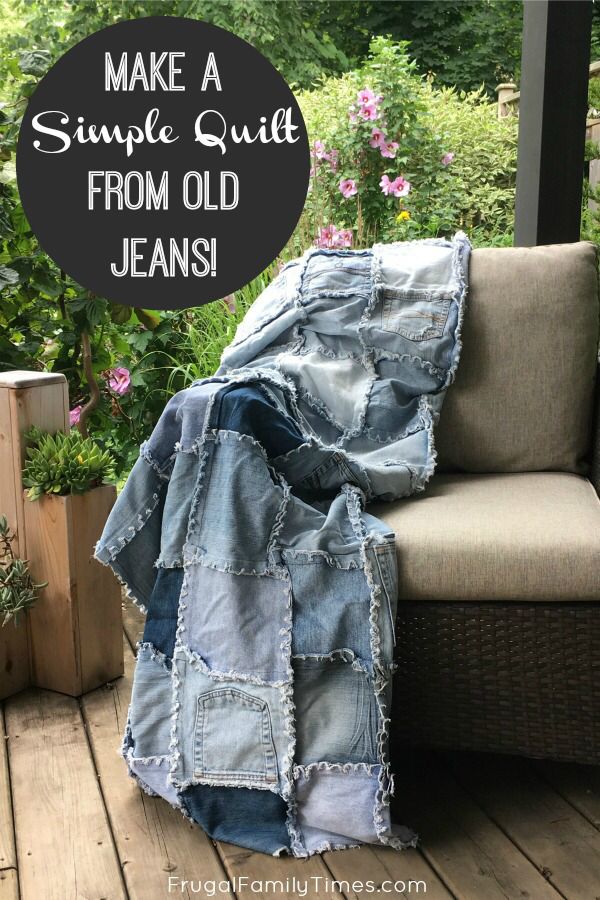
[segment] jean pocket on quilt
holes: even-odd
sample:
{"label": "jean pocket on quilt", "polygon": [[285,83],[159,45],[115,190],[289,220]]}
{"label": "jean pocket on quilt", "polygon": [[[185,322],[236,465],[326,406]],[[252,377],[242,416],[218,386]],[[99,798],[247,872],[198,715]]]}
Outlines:
{"label": "jean pocket on quilt", "polygon": [[213,690],[198,697],[195,730],[194,763],[194,776],[218,784],[254,782],[258,784],[268,785],[277,783],[277,763],[268,704],[263,700],[241,690],[227,687]]}
{"label": "jean pocket on quilt", "polygon": [[407,291],[384,291],[381,312],[381,329],[385,331],[398,334],[411,341],[423,341],[439,338],[443,335],[452,301],[448,295],[423,290],[411,290]]}

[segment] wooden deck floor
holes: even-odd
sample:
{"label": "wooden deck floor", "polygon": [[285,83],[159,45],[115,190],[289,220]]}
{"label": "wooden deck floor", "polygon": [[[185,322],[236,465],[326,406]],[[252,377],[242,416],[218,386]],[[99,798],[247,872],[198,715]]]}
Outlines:
{"label": "wooden deck floor", "polygon": [[[390,894],[402,897],[424,895],[435,900],[486,900],[566,898],[573,900],[600,900],[600,768],[538,762],[474,754],[420,752],[407,755],[397,776],[397,819],[420,832],[421,848],[402,852],[367,847],[328,854],[305,861],[273,858],[212,840],[163,801],[143,794],[129,777],[117,752],[125,721],[134,662],[133,648],[140,632],[140,616],[127,608],[125,634],[126,676],[77,700],[46,691],[25,691],[6,702],[2,713],[6,739],[0,742],[0,900],[150,900],[175,896],[187,898],[211,896],[211,883],[237,879],[237,891],[217,891],[217,897],[292,898],[303,896],[360,898],[370,895],[355,882],[374,882],[374,893],[390,893],[390,883],[403,881]],[[169,892],[169,876],[193,883]],[[407,885],[410,880],[426,882],[419,887]],[[277,887],[265,883],[269,879],[283,882]]]}

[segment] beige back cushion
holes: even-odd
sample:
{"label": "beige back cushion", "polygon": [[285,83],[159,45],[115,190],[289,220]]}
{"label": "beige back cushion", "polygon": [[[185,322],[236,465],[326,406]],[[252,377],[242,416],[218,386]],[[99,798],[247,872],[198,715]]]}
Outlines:
{"label": "beige back cushion", "polygon": [[557,470],[587,474],[591,439],[592,414],[600,323],[596,247],[587,241],[578,243],[527,248],[491,248],[474,250],[471,256],[469,286],[463,331],[463,348],[455,382],[449,389],[436,432],[439,471],[506,472]]}

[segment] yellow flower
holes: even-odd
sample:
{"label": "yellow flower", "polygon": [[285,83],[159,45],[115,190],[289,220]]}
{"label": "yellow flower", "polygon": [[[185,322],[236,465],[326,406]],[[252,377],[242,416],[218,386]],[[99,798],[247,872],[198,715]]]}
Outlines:
{"label": "yellow flower", "polygon": [[406,210],[402,210],[395,219],[399,222],[400,222],[408,220],[411,218],[410,213]]}
{"label": "yellow flower", "polygon": [[83,464],[84,460],[82,454],[78,454],[77,459],[77,461],[81,464]]}

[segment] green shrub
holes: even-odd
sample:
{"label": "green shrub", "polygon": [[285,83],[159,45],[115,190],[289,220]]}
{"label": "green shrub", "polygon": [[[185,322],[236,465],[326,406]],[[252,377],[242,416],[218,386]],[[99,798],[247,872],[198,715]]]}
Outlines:
{"label": "green shrub", "polygon": [[[449,234],[458,228],[475,231],[481,241],[512,228],[516,163],[517,118],[497,119],[496,104],[489,101],[483,90],[468,94],[447,88],[441,90],[417,74],[406,43],[378,37],[371,42],[369,58],[361,68],[340,78],[325,78],[315,90],[302,92],[298,97],[306,121],[313,150],[313,175],[300,233],[310,234],[324,245],[344,242],[344,238],[318,231],[333,223],[338,230],[351,230],[354,246],[365,246],[376,240],[396,240]],[[402,197],[383,193],[382,178],[395,179],[401,176],[411,187]],[[374,119],[364,115],[368,105],[361,104],[358,93],[365,88],[375,97]],[[344,198],[340,183],[349,180],[355,183],[356,192]],[[378,144],[375,129],[382,131],[386,140]]]}
{"label": "green shrub", "polygon": [[15,557],[12,548],[15,535],[11,533],[5,516],[0,516],[0,609],[1,625],[5,626],[12,618],[16,626],[18,619],[18,614],[32,605],[37,599],[39,589],[45,587],[47,582],[37,584],[32,582],[27,561]]}
{"label": "green shrub", "polygon": [[90,438],[83,438],[75,429],[67,434],[59,432],[54,435],[42,432],[38,429],[31,429],[27,436],[32,445],[28,446],[26,453],[27,458],[23,471],[23,483],[28,489],[29,499],[36,500],[44,494],[81,494],[103,483],[113,480],[115,476],[113,459],[107,451],[102,451],[98,444]]}

